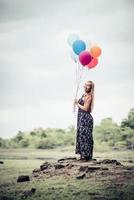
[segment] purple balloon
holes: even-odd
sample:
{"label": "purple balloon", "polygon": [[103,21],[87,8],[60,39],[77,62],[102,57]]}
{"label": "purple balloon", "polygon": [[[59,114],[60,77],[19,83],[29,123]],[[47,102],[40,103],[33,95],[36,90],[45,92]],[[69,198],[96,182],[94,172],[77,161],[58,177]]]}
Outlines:
{"label": "purple balloon", "polygon": [[90,63],[92,59],[92,57],[88,51],[82,51],[79,55],[79,59],[80,63],[84,66]]}

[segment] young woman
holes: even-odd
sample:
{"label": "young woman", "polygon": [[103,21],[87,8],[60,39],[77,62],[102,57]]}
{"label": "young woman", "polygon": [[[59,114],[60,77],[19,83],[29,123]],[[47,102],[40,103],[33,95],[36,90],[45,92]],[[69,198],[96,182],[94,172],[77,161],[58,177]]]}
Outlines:
{"label": "young woman", "polygon": [[92,160],[93,154],[93,144],[94,146],[93,136],[92,131],[93,133],[93,128],[94,120],[91,114],[92,110],[93,110],[94,98],[94,85],[93,81],[87,81],[84,86],[85,92],[79,100],[75,99],[74,102],[74,104],[78,106],[77,123],[77,128],[76,145],[75,153],[80,155],[80,159],[78,160],[82,160],[87,161]]}

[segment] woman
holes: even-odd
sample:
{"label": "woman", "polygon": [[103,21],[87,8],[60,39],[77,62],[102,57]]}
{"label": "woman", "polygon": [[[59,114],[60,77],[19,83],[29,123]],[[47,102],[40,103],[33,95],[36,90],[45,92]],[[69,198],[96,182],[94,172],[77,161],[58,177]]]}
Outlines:
{"label": "woman", "polygon": [[94,100],[94,85],[93,81],[87,81],[84,86],[85,92],[79,100],[75,99],[74,104],[78,106],[77,123],[77,129],[76,144],[76,148],[75,152],[76,154],[80,154],[80,160],[89,161],[87,160],[92,160],[93,154],[93,144],[94,146],[93,136],[92,131],[93,133],[93,128],[94,120],[90,112],[92,112],[93,108]]}

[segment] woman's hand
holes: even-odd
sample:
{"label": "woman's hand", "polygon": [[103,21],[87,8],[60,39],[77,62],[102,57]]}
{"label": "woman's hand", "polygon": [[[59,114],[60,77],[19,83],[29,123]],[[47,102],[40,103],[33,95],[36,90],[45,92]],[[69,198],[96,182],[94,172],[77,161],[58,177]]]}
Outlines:
{"label": "woman's hand", "polygon": [[74,99],[74,101],[73,105],[77,105],[78,104],[78,100],[76,99]]}

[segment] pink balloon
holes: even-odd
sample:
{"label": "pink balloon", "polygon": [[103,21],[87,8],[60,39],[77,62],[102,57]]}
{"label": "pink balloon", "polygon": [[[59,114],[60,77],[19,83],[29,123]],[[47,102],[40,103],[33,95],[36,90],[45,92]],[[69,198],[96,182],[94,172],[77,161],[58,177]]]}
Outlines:
{"label": "pink balloon", "polygon": [[79,55],[79,60],[81,63],[81,64],[85,66],[85,65],[89,64],[92,58],[92,57],[88,51],[82,51]]}
{"label": "pink balloon", "polygon": [[98,59],[96,58],[92,58],[91,62],[87,65],[88,69],[89,67],[90,69],[95,67],[98,63]]}

